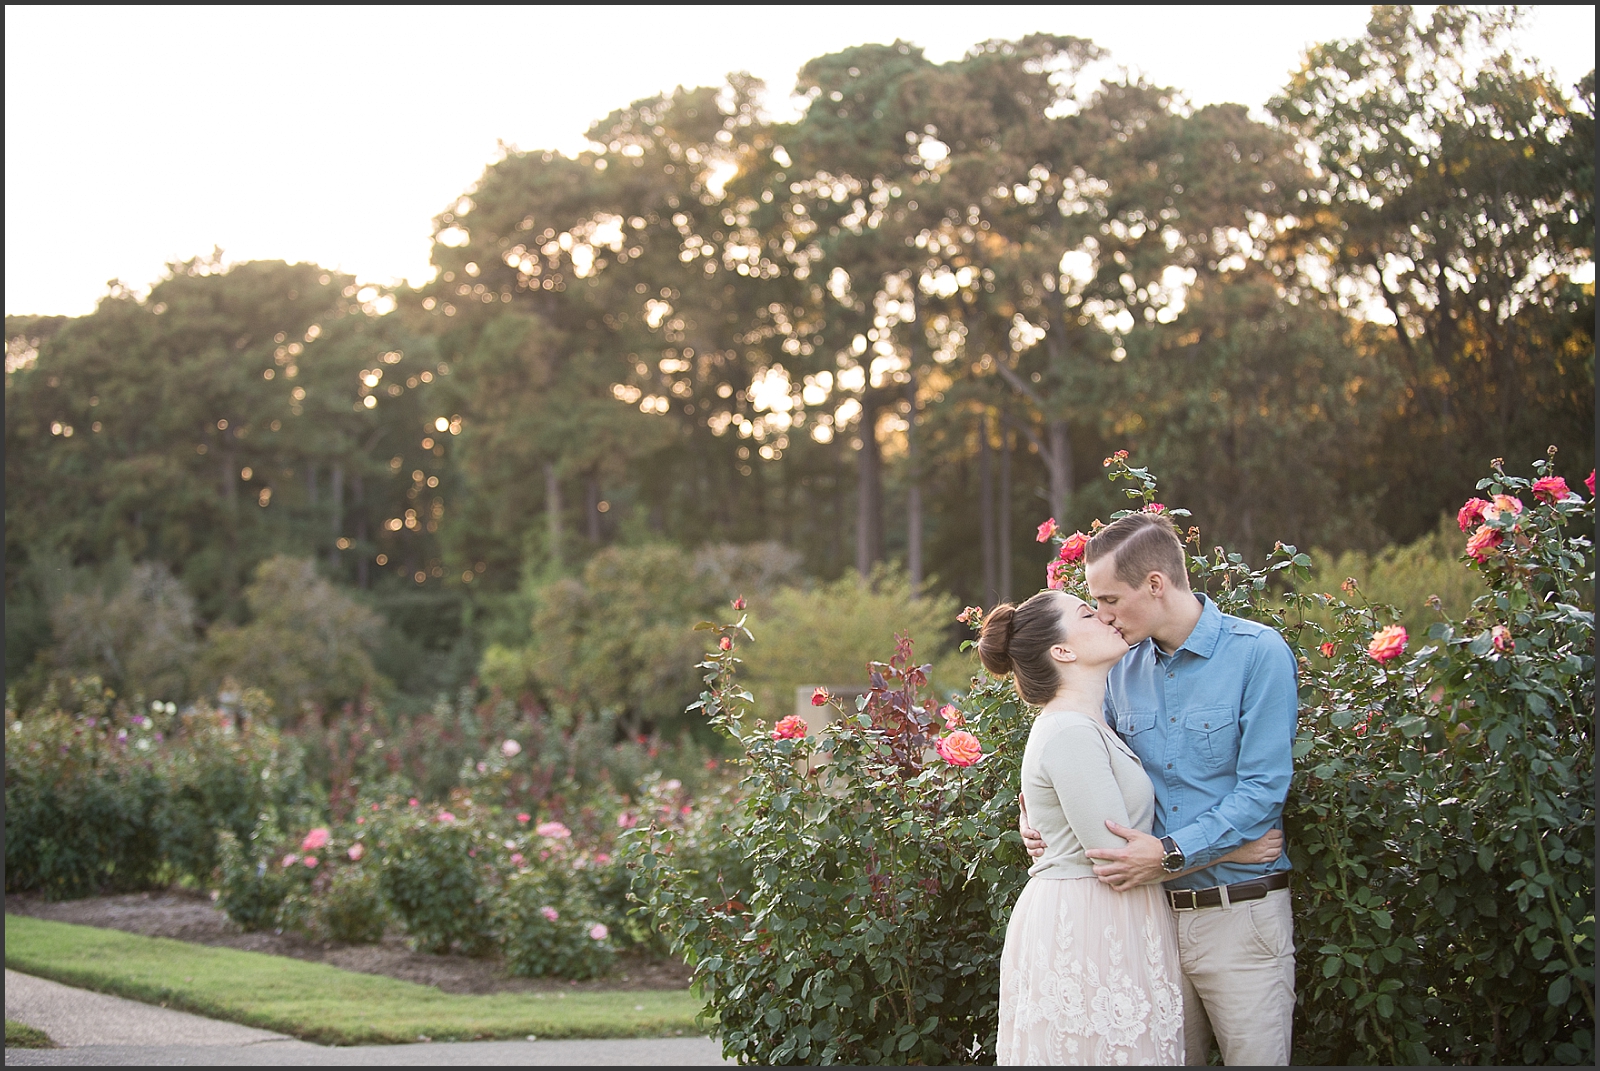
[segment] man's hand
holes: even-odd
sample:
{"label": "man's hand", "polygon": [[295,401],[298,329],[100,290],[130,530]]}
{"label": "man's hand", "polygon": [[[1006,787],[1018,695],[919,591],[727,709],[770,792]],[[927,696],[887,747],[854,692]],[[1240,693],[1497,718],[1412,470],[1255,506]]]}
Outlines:
{"label": "man's hand", "polygon": [[1030,858],[1035,859],[1041,858],[1047,848],[1041,835],[1029,825],[1027,816],[1025,798],[1019,793],[1019,831],[1021,835],[1026,849]]}
{"label": "man's hand", "polygon": [[1141,885],[1160,881],[1165,876],[1161,864],[1164,853],[1161,843],[1155,836],[1106,820],[1107,828],[1128,842],[1127,847],[1118,849],[1090,849],[1085,853],[1097,862],[1094,871],[1099,880],[1120,892],[1129,891]]}

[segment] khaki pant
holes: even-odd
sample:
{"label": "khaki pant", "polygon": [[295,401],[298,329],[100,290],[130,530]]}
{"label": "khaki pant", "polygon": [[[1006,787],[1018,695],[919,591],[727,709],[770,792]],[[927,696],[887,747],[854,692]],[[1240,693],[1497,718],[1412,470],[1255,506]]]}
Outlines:
{"label": "khaki pant", "polygon": [[1264,899],[1176,913],[1182,980],[1187,1064],[1205,1065],[1214,1033],[1225,1065],[1284,1066],[1290,1061],[1295,967],[1290,894],[1287,889],[1271,891]]}

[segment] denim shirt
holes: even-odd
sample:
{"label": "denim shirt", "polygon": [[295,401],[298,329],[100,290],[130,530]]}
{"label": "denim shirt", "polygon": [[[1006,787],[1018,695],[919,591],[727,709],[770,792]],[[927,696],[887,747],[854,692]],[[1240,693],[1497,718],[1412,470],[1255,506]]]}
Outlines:
{"label": "denim shirt", "polygon": [[[1203,594],[1196,594],[1204,609],[1187,641],[1169,657],[1150,638],[1133,648],[1110,673],[1105,706],[1106,719],[1140,759],[1153,784],[1156,801],[1154,836],[1171,836],[1185,856],[1187,866],[1203,865],[1282,824],[1282,811],[1290,783],[1298,704],[1295,660],[1286,642],[1273,628],[1222,613]],[[1168,888],[1203,888],[1236,882],[1291,868],[1286,853],[1270,864],[1220,863],[1166,883]]]}

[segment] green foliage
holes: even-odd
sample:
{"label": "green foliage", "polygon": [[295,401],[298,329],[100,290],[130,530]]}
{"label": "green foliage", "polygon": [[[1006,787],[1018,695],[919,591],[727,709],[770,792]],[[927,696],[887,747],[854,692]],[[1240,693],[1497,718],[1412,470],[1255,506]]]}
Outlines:
{"label": "green foliage", "polygon": [[126,569],[120,583],[110,582],[104,587],[90,584],[77,591],[58,589],[50,610],[56,660],[65,674],[82,677],[97,676],[121,694],[161,700],[189,698],[192,693],[188,674],[198,648],[196,637],[198,622],[194,601],[185,587],[160,563],[143,562]]}
{"label": "green foliage", "polygon": [[478,860],[478,851],[489,843],[475,823],[458,822],[451,812],[417,806],[410,808],[411,813],[384,812],[367,840],[377,855],[379,887],[419,952],[444,953],[454,950],[469,954],[483,951],[489,946],[490,889],[493,873],[487,862]]}
{"label": "green foliage", "polygon": [[495,922],[507,971],[513,975],[534,977],[550,975],[585,980],[606,973],[616,953],[609,927],[600,921],[601,910],[567,883],[563,889],[546,874],[529,869],[513,874],[495,899]]}
{"label": "green foliage", "polygon": [[[757,711],[774,720],[794,712],[795,689],[807,685],[844,685],[860,680],[865,666],[892,643],[900,631],[925,638],[935,655],[945,653],[939,639],[947,632],[958,605],[952,596],[932,593],[918,597],[904,572],[880,566],[868,580],[850,573],[835,581],[809,588],[782,588],[767,600],[750,604],[752,627],[762,638],[745,652],[748,685],[757,697]],[[952,654],[938,660],[929,675],[934,686],[946,693],[966,683],[968,660]]]}
{"label": "green foliage", "polygon": [[[926,693],[929,667],[914,665],[909,640],[902,640],[892,664],[873,663],[871,693],[817,737],[776,740],[751,718],[751,698],[732,679],[738,659],[729,651],[707,659],[702,707],[713,723],[744,747],[746,805],[742,819],[722,828],[730,854],[743,859],[748,877],[708,895],[705,877],[679,849],[686,838],[671,828],[640,829],[629,849],[637,896],[673,935],[673,945],[695,965],[695,982],[717,1020],[726,1055],[751,1063],[948,1064],[992,1050],[998,1023],[998,959],[1010,906],[1027,877],[1013,810],[1029,717],[1006,683],[980,678],[961,703],[963,717],[988,752],[981,764],[963,769],[930,757],[941,716]],[[742,623],[715,628],[716,635],[745,636]]]}
{"label": "green foliage", "polygon": [[316,899],[313,923],[316,931],[336,941],[348,943],[373,943],[382,939],[388,919],[388,912],[380,892],[377,873],[374,867],[340,866],[333,870],[327,885]]}
{"label": "green foliage", "polygon": [[179,713],[173,704],[152,704],[147,713],[135,712],[92,679],[73,683],[71,694],[49,693],[39,707],[21,712],[7,710],[6,783],[6,888],[63,897],[146,888],[180,877],[204,884],[218,862],[217,829],[248,839],[261,814],[290,812],[306,801],[299,783],[281,776],[275,736],[269,730],[235,729],[226,715],[199,707]]}
{"label": "green foliage", "polygon": [[6,1032],[5,1037],[5,1045],[7,1049],[17,1048],[32,1049],[54,1048],[55,1044],[45,1032],[8,1018],[5,1021]]}
{"label": "green foliage", "polygon": [[254,830],[248,842],[242,842],[231,831],[219,835],[218,906],[245,931],[252,932],[271,929],[277,925],[281,907],[301,882],[301,875],[281,866],[281,861],[259,854],[264,846],[268,852],[272,849],[259,843],[260,830]]}
{"label": "green foliage", "polygon": [[[1443,518],[1437,530],[1409,544],[1388,547],[1373,555],[1351,550],[1337,555],[1313,550],[1311,578],[1303,587],[1305,592],[1330,593],[1339,591],[1346,580],[1354,577],[1365,596],[1373,602],[1395,606],[1406,625],[1421,630],[1442,616],[1458,621],[1468,615],[1474,601],[1487,591],[1480,573],[1460,567],[1462,537],[1453,518]],[[1326,628],[1332,622],[1331,614],[1313,612],[1313,616]],[[1439,610],[1435,610],[1430,600],[1439,599]]]}
{"label": "green foliage", "polygon": [[262,563],[243,595],[252,615],[246,626],[214,625],[205,652],[207,683],[215,687],[231,676],[270,695],[280,712],[280,719],[290,723],[302,714],[329,710],[383,683],[370,660],[382,623],[371,611],[318,575],[312,561],[276,556]]}

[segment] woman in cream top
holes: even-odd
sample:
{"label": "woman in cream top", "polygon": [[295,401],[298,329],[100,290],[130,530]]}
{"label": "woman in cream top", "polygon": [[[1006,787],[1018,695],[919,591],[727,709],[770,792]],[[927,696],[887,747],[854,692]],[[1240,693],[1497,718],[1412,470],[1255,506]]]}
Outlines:
{"label": "woman in cream top", "polygon": [[1107,829],[1107,820],[1148,833],[1152,830],[1155,804],[1151,783],[1135,753],[1097,716],[1064,710],[1040,713],[1031,731],[1022,762],[1022,783],[1030,820],[1046,841],[1046,852],[1029,870],[1030,876],[1048,878],[1094,878],[1093,863],[1085,854],[1087,848],[1124,848],[1127,843]]}

